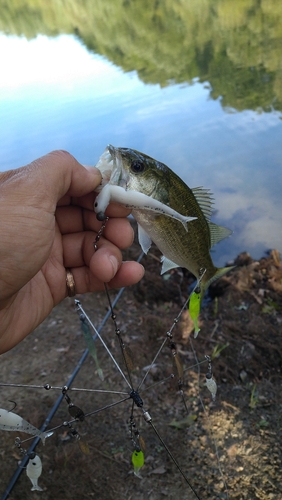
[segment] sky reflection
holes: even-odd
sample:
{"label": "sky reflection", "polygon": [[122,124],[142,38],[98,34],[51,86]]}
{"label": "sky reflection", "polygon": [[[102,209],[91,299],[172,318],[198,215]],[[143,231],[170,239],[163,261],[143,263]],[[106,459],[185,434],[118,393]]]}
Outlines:
{"label": "sky reflection", "polygon": [[60,148],[68,150],[82,163],[95,164],[107,144],[130,147],[137,149],[166,163],[191,187],[202,185],[211,189],[215,196],[215,222],[225,225],[234,231],[233,236],[214,248],[214,259],[216,264],[221,265],[233,258],[241,251],[246,250],[258,259],[267,248],[277,248],[282,252],[282,206],[281,202],[282,180],[282,157],[281,153],[282,133],[281,115],[276,112],[270,113],[247,111],[222,110],[221,101],[209,99],[210,90],[208,83],[204,84],[194,81],[194,85],[173,85],[163,88],[158,85],[146,85],[139,80],[135,72],[125,73],[101,57],[91,54],[75,37],[64,35],[51,39],[44,36],[28,41],[24,38],[0,36],[0,62],[1,68],[0,91],[0,170],[16,168],[54,149]]}

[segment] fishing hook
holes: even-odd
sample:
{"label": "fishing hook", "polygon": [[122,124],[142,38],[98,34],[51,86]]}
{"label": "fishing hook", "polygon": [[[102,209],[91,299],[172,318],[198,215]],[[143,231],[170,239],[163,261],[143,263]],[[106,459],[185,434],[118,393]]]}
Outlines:
{"label": "fishing hook", "polygon": [[8,400],[9,402],[14,403],[14,405],[12,409],[8,410],[8,412],[12,412],[17,406],[17,403],[12,400]]}

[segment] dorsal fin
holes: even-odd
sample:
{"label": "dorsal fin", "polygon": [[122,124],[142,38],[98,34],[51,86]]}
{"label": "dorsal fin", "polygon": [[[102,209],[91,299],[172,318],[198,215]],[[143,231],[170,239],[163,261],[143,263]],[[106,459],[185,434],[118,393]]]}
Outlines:
{"label": "dorsal fin", "polygon": [[208,222],[210,231],[211,247],[225,238],[231,235],[232,231],[227,228],[223,226],[220,226],[211,222]]}
{"label": "dorsal fin", "polygon": [[192,189],[192,191],[204,215],[207,221],[209,222],[213,209],[212,207],[213,203],[213,199],[211,191],[202,187],[197,187]]}

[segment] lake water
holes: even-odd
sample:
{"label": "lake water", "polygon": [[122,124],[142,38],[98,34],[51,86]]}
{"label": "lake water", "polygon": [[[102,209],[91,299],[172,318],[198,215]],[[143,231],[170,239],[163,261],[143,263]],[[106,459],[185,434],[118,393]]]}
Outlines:
{"label": "lake water", "polygon": [[[210,22],[195,9],[193,21],[187,15],[185,3],[176,16],[175,5],[167,1],[151,16],[144,17],[126,7],[110,19],[109,31],[103,27],[103,12],[92,13],[89,2],[84,2],[74,22],[72,17],[54,16],[52,27],[47,23],[46,5],[42,4],[41,21],[37,27],[34,14],[28,8],[24,24],[1,15],[5,2],[0,1],[0,52],[0,171],[17,168],[56,148],[69,150],[81,163],[94,165],[107,144],[137,149],[167,164],[191,187],[204,186],[214,192],[215,204],[214,222],[225,225],[233,230],[233,235],[214,248],[213,257],[216,265],[223,265],[245,249],[255,258],[260,258],[267,249],[278,248],[282,253],[282,57],[282,9],[273,3],[274,12],[270,12],[264,1],[252,16],[238,5],[232,15],[222,11],[224,2],[215,1],[217,9]],[[98,23],[92,33],[87,21],[88,13]],[[265,28],[269,16],[273,16],[271,35]],[[259,29],[253,26],[259,14],[264,16]],[[104,3],[113,9],[118,5],[109,0]],[[198,26],[197,36],[193,36],[193,22]],[[133,23],[123,24],[131,15]],[[10,13],[12,19],[17,17],[14,11]],[[188,38],[185,23],[189,23]],[[167,6],[174,10],[172,15]]]}

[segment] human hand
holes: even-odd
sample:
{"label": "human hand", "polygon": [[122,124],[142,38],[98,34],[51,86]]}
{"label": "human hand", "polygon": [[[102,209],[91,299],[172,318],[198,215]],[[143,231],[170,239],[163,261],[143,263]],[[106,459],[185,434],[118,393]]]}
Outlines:
{"label": "human hand", "polygon": [[94,292],[104,289],[103,283],[107,281],[109,288],[127,286],[137,282],[143,277],[144,268],[136,262],[122,262],[121,249],[131,246],[133,239],[133,231],[127,219],[128,211],[120,206],[110,206],[106,213],[110,218],[98,244],[98,250],[94,252],[93,244],[101,223],[97,221],[93,208],[95,195],[93,191],[99,185],[101,178],[100,172],[96,168],[87,169],[77,162],[69,153],[62,151],[55,151],[19,169],[0,173],[0,353],[7,351],[19,342],[40,324],[57,304],[67,296],[66,277],[66,268],[70,268],[74,278],[76,293]]}

